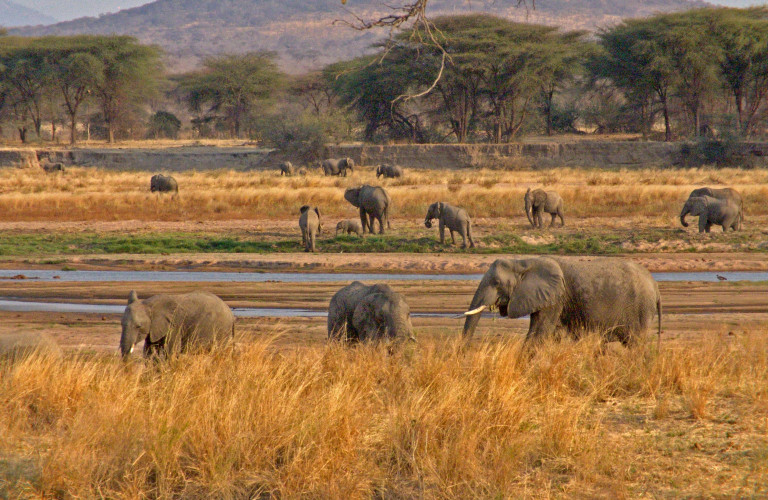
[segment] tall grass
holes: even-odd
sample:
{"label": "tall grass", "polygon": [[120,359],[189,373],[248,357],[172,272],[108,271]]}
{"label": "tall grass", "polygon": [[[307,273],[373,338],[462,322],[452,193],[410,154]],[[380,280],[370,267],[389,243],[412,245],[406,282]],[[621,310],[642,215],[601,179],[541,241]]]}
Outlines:
{"label": "tall grass", "polygon": [[[376,346],[276,349],[265,339],[205,356],[181,356],[161,365],[136,361],[124,365],[116,357],[73,355],[63,361],[42,356],[0,365],[0,454],[32,462],[41,472],[14,478],[11,494],[80,497],[232,497],[435,498],[593,496],[597,490],[608,496],[659,495],[707,483],[705,478],[685,477],[691,461],[668,462],[665,447],[678,445],[676,434],[663,435],[649,446],[648,432],[716,423],[728,412],[739,420],[728,440],[744,452],[737,456],[712,450],[719,468],[733,474],[728,480],[712,483],[719,493],[729,496],[767,484],[768,464],[765,413],[768,408],[768,344],[763,330],[741,337],[713,337],[692,343],[669,343],[658,353],[651,347],[603,349],[593,336],[577,343],[546,344],[531,354],[517,340],[487,341],[463,349],[458,342],[427,341],[393,355]],[[637,472],[638,462],[654,463],[652,470]],[[4,473],[0,459],[0,485]]]}
{"label": "tall grass", "polygon": [[509,172],[493,170],[433,171],[409,169],[402,179],[377,180],[372,169],[360,168],[348,178],[325,177],[316,172],[306,176],[282,177],[276,172],[243,172],[225,171],[176,173],[180,188],[179,198],[148,193],[150,173],[106,171],[88,168],[72,168],[61,174],[49,175],[41,171],[8,169],[0,170],[0,208],[6,221],[57,220],[148,220],[294,218],[303,204],[318,205],[323,213],[334,217],[352,215],[356,210],[343,199],[344,188],[365,183],[385,186],[392,196],[394,217],[423,217],[428,205],[439,199],[466,207],[474,217],[500,217],[521,216],[523,203],[522,198],[528,186],[558,190],[566,202],[566,214],[582,217],[603,216],[661,216],[676,212],[692,188],[707,185],[727,185],[739,189],[744,194],[747,214],[766,215],[768,208],[763,201],[768,194],[768,170],[706,169],[666,170],[653,169],[614,171],[569,168]]}

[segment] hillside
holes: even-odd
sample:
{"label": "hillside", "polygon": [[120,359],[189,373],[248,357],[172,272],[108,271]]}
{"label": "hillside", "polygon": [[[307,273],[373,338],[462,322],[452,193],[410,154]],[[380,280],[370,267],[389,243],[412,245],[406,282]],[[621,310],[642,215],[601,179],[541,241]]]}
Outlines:
{"label": "hillside", "polygon": [[[11,32],[19,35],[74,34],[80,33],[103,34],[119,33],[136,36],[143,42],[159,44],[166,52],[169,69],[173,72],[184,71],[195,67],[202,58],[213,54],[265,50],[276,51],[280,56],[282,66],[288,71],[297,72],[361,54],[375,41],[388,35],[386,30],[359,32],[341,24],[332,24],[335,19],[354,20],[354,16],[369,18],[388,12],[386,5],[398,3],[378,0],[349,0],[344,8],[339,0],[158,0],[143,6],[93,18],[88,17],[43,27],[19,28]],[[488,12],[517,20],[592,30],[613,24],[626,17],[634,17],[707,5],[700,0],[650,0],[640,3],[633,0],[538,0],[535,10],[516,8],[516,0],[431,0],[430,15]]]}
{"label": "hillside", "polygon": [[50,24],[57,21],[53,18],[45,15],[35,9],[29,8],[7,0],[0,0],[0,26],[7,27],[44,24]]}

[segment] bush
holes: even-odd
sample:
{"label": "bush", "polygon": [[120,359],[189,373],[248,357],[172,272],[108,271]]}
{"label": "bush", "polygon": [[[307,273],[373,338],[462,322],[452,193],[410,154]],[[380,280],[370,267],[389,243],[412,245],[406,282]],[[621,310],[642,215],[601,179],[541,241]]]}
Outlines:
{"label": "bush", "polygon": [[164,111],[158,111],[150,117],[148,128],[147,137],[155,139],[160,138],[177,139],[181,126],[181,122],[174,114]]}

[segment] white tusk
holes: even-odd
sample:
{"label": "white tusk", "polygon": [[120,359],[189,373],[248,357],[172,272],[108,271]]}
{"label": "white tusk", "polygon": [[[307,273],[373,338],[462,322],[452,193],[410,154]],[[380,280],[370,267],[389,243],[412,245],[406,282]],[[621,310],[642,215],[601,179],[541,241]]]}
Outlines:
{"label": "white tusk", "polygon": [[481,312],[487,308],[489,306],[485,305],[482,305],[472,310],[468,311],[463,314],[463,316],[469,316],[477,314]]}
{"label": "white tusk", "polygon": [[129,353],[130,353],[132,354],[134,350],[134,347],[136,346],[132,346]]}

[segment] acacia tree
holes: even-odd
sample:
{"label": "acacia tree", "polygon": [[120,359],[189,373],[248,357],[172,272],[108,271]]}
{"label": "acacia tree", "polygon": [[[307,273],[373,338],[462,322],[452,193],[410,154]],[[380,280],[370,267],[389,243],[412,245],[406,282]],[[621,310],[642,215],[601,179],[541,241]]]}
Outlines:
{"label": "acacia tree", "polygon": [[180,90],[192,111],[199,112],[205,108],[206,113],[220,113],[221,119],[227,123],[232,137],[239,137],[246,117],[251,113],[258,102],[270,98],[279,88],[284,79],[283,73],[279,70],[275,61],[275,54],[267,52],[253,52],[242,55],[228,55],[206,59],[201,70],[183,76],[180,80]]}
{"label": "acacia tree", "polygon": [[28,39],[17,37],[3,37],[0,53],[0,65],[3,70],[0,77],[11,91],[12,105],[16,111],[16,115],[20,118],[19,134],[22,142],[26,142],[26,128],[22,123],[27,117],[32,121],[36,136],[40,139],[44,105],[43,101],[48,87],[51,83],[52,70],[48,60],[46,51],[34,43],[34,39]]}

